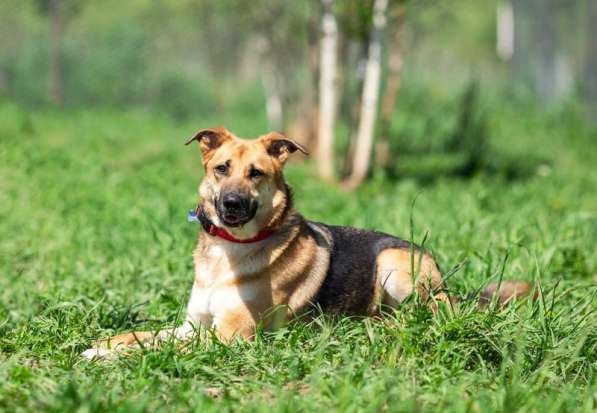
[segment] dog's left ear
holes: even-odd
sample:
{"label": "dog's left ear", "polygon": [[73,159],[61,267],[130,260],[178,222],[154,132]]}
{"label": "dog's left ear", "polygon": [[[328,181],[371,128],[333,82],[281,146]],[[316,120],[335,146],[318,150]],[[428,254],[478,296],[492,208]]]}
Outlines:
{"label": "dog's left ear", "polygon": [[308,152],[306,148],[295,141],[284,136],[277,132],[272,132],[259,138],[266,148],[268,154],[283,163],[288,159],[289,155],[297,150],[308,156]]}

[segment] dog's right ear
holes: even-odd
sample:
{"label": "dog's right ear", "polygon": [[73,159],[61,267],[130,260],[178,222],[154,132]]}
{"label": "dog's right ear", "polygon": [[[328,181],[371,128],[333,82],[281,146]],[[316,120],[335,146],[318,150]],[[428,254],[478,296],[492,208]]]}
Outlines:
{"label": "dog's right ear", "polygon": [[194,141],[198,141],[203,161],[206,165],[213,155],[214,151],[222,145],[225,141],[231,137],[231,133],[222,127],[217,127],[215,128],[201,130],[195,133],[184,145],[188,145]]}

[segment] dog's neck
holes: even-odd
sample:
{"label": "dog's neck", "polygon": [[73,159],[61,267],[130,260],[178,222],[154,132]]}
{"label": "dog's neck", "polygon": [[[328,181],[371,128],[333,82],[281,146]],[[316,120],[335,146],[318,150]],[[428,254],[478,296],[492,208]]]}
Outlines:
{"label": "dog's neck", "polygon": [[[210,283],[219,278],[232,276],[236,278],[260,272],[280,256],[300,233],[304,218],[294,210],[289,189],[286,189],[286,198],[284,204],[272,217],[267,225],[260,228],[252,221],[248,223],[254,227],[241,229],[244,233],[225,228],[236,238],[248,238],[264,230],[272,231],[271,235],[262,240],[248,243],[239,243],[231,242],[223,238],[211,235],[205,227],[199,234],[198,243],[194,253],[196,270],[196,277],[200,277],[202,283]],[[219,223],[217,216],[212,220]],[[208,208],[207,212],[216,214]],[[262,251],[270,251],[263,255]]]}
{"label": "dog's neck", "polygon": [[301,232],[303,219],[299,214],[289,213],[286,224],[279,228],[270,236],[258,242],[246,243],[234,243],[222,238],[210,235],[204,230],[199,232],[198,242],[194,252],[195,275],[200,281],[200,285],[210,285],[217,280],[225,280],[238,279],[260,273],[278,259]]}
{"label": "dog's neck", "polygon": [[[197,246],[194,253],[195,259],[196,271],[203,273],[213,265],[218,262],[218,268],[224,268],[228,265],[234,269],[230,274],[234,273],[234,277],[239,277],[249,274],[257,273],[277,259],[279,255],[283,253],[291,242],[297,237],[301,230],[301,226],[304,218],[293,210],[287,214],[283,223],[268,237],[260,241],[248,243],[239,243],[231,242],[223,238],[211,235],[204,230],[200,231]],[[262,254],[263,251],[275,251],[275,254]],[[210,279],[219,277],[212,274]]]}

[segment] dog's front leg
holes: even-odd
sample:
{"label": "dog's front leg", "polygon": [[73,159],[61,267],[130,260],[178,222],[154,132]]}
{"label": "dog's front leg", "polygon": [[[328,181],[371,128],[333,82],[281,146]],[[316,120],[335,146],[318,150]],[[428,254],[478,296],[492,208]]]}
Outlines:
{"label": "dog's front leg", "polygon": [[87,359],[101,358],[109,358],[115,356],[117,353],[127,349],[136,349],[147,346],[152,347],[157,347],[162,343],[171,339],[183,340],[190,338],[195,330],[194,326],[190,321],[186,321],[183,325],[177,328],[173,328],[162,330],[156,333],[148,331],[131,332],[117,335],[107,339],[97,341],[93,343],[93,347],[80,354]]}
{"label": "dog's front leg", "polygon": [[214,318],[213,325],[215,332],[219,339],[225,342],[229,342],[236,337],[241,337],[247,339],[253,339],[256,332],[256,325],[255,321],[251,315],[246,309],[239,308],[234,310],[230,310]]}
{"label": "dog's front leg", "polygon": [[136,349],[147,346],[152,347],[157,347],[162,343],[170,339],[184,340],[192,337],[199,325],[203,325],[211,328],[213,319],[206,313],[209,306],[209,301],[195,283],[187,306],[187,312],[186,319],[182,326],[159,331],[157,334],[149,331],[131,332],[118,335],[105,339],[94,342],[92,347],[84,351],[81,355],[86,358],[90,359],[99,358],[110,358],[115,356],[119,352],[129,349]]}
{"label": "dog's front leg", "polygon": [[186,319],[182,326],[159,331],[157,334],[149,331],[133,332],[126,333],[114,336],[108,339],[101,340],[94,342],[92,347],[81,354],[84,357],[89,359],[114,357],[119,352],[129,349],[141,348],[146,346],[155,347],[172,338],[182,340],[191,338],[194,332],[199,325],[211,326],[211,319],[207,319],[203,313],[203,309],[207,308],[205,298],[198,294],[197,286],[194,286],[191,295],[187,308],[187,314]]}

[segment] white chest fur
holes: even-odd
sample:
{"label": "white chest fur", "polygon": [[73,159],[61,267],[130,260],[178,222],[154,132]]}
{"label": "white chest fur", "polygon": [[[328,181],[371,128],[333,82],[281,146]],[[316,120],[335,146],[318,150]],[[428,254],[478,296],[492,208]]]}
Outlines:
{"label": "white chest fur", "polygon": [[198,249],[195,255],[195,280],[187,310],[187,320],[210,327],[217,323],[217,318],[230,311],[246,306],[246,303],[257,297],[257,292],[252,284],[240,282],[242,278],[260,271],[269,264],[267,257],[258,252],[265,247],[261,241],[254,244],[238,244],[222,240],[212,244],[206,249]]}
{"label": "white chest fur", "polygon": [[189,302],[187,310],[187,318],[195,324],[199,323],[205,326],[210,327],[217,324],[218,318],[230,311],[233,311],[246,306],[247,301],[256,295],[256,291],[251,291],[251,288],[247,286],[233,286],[223,287],[213,286],[204,288],[200,288],[194,285]]}

